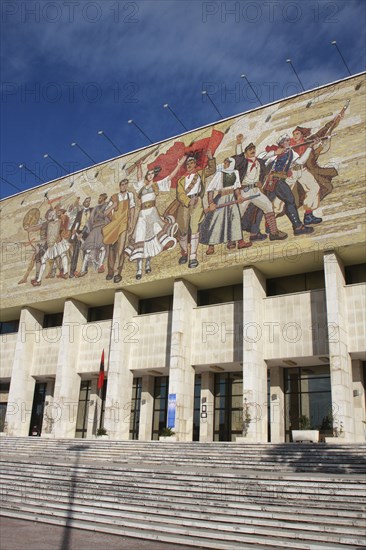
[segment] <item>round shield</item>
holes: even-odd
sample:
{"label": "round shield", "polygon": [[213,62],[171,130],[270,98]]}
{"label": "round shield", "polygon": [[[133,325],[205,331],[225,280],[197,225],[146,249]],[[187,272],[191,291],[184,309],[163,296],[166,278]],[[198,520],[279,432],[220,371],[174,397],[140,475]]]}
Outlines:
{"label": "round shield", "polygon": [[40,210],[37,208],[32,208],[32,209],[28,211],[24,217],[23,222],[23,228],[26,230],[30,229],[29,228],[38,224],[40,217]]}

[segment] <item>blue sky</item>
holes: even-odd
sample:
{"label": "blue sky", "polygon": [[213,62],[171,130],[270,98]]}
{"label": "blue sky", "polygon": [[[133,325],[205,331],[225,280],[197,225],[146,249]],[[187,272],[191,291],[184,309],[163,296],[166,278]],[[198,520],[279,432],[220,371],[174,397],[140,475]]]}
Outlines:
{"label": "blue sky", "polygon": [[[227,117],[256,107],[258,103],[241,74],[246,73],[264,104],[300,91],[300,87],[286,59],[290,56],[306,90],[349,75],[331,41],[336,39],[352,74],[363,71],[365,64],[364,46],[366,2],[362,0],[271,0],[211,2],[162,0],[125,1],[119,0],[1,0],[1,176],[21,190],[40,184],[34,176],[17,167],[22,162],[46,182],[63,174],[59,167],[42,157],[46,152],[73,171],[92,164],[82,152],[69,146],[72,141],[78,142],[97,163],[115,156],[117,152],[97,131],[102,129],[124,153],[150,143],[127,120],[132,118],[154,142],[182,133],[183,129],[163,104],[168,102],[189,130],[219,119],[214,107],[200,93],[206,88],[223,116]],[[17,191],[1,179],[1,198]]]}

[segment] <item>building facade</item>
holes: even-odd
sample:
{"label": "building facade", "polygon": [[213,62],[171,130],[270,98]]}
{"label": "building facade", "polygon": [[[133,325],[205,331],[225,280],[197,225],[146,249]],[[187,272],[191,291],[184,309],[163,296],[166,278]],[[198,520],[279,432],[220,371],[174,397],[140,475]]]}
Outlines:
{"label": "building facade", "polygon": [[[321,438],[334,436],[350,442],[364,441],[366,361],[365,186],[365,80],[364,73],[240,115],[72,174],[2,201],[1,328],[1,431],[14,436],[36,435],[59,438],[92,437],[103,426],[111,439],[157,439],[165,426],[173,428],[178,441],[233,441],[244,434],[247,442],[291,442],[291,430],[307,427],[319,430]],[[104,350],[105,381],[99,389],[101,356]]]}

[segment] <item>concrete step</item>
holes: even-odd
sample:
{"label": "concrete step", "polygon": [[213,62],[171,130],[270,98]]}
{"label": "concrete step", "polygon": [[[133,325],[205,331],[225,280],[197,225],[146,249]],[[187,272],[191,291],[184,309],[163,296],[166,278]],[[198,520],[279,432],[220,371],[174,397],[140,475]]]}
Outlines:
{"label": "concrete step", "polygon": [[50,440],[39,438],[1,438],[2,513],[9,516],[83,528],[166,542],[226,550],[240,548],[286,548],[309,549],[360,548],[366,546],[364,526],[366,516],[365,507],[366,479],[360,472],[366,447],[352,445],[335,449],[320,445],[273,445],[208,444],[145,442]]}
{"label": "concrete step", "polygon": [[[348,498],[337,506],[333,503],[331,507],[326,503],[304,501],[298,502],[296,507],[290,502],[278,503],[277,499],[258,499],[254,500],[248,499],[242,499],[235,502],[231,502],[231,497],[227,495],[216,495],[215,499],[208,495],[203,499],[195,498],[192,494],[187,498],[188,489],[182,486],[181,491],[174,490],[166,494],[152,489],[148,491],[144,490],[136,491],[134,487],[117,493],[112,490],[108,492],[99,487],[91,493],[97,501],[105,501],[119,504],[138,505],[142,502],[146,505],[152,503],[155,508],[163,508],[188,509],[193,508],[205,512],[208,508],[213,512],[252,516],[261,515],[265,517],[287,518],[292,514],[304,516],[306,520],[312,519],[315,523],[320,522],[355,525],[365,520],[364,505],[347,504]],[[3,484],[3,499],[12,498],[12,494],[21,494],[24,503],[31,497],[41,502],[45,499],[45,494],[49,495],[49,498],[56,496],[64,490],[71,491],[73,486],[66,482],[65,486],[45,484],[45,486],[28,486],[25,482],[17,489],[16,484],[12,482]],[[90,486],[82,486],[78,484],[79,493],[89,499],[90,493]],[[224,505],[224,512],[220,511]]]}
{"label": "concrete step", "polygon": [[[183,473],[168,474],[159,472],[139,472],[135,470],[129,471],[103,471],[102,478],[99,470],[94,470],[83,468],[70,472],[67,467],[42,470],[40,464],[35,468],[27,466],[20,469],[19,464],[14,463],[1,469],[3,482],[16,483],[21,483],[25,486],[34,486],[38,488],[51,479],[54,486],[58,487],[65,483],[70,484],[71,477],[81,487],[87,487],[93,482],[98,488],[99,492],[111,490],[119,498],[125,491],[156,492],[162,494],[166,492],[173,493],[177,496],[182,489],[182,484],[189,487],[190,495],[207,500],[214,500],[217,495],[223,495],[236,502],[254,499],[261,502],[276,499],[277,503],[287,503],[292,504],[301,497],[302,501],[312,506],[318,506],[324,503],[329,507],[346,505],[348,509],[364,504],[365,484],[360,482],[350,483],[345,481],[336,483],[326,483],[315,480],[307,480],[295,481],[291,479],[279,479],[277,484],[273,479],[269,480],[262,479],[259,481],[246,478],[241,479],[234,476],[224,478]],[[19,473],[14,481],[14,468]]]}
{"label": "concrete step", "polygon": [[[292,530],[302,530],[313,532],[340,534],[362,537],[365,533],[363,520],[358,518],[350,519],[339,518],[335,521],[330,521],[319,514],[315,520],[311,515],[303,512],[299,514],[284,513],[280,514],[270,513],[260,510],[250,513],[250,510],[235,510],[224,508],[218,511],[210,509],[209,513],[206,507],[201,507],[198,501],[190,501],[189,506],[175,505],[173,510],[171,506],[163,503],[149,502],[144,499],[134,502],[131,498],[125,503],[117,502],[109,495],[98,495],[98,513],[113,515],[117,512],[125,517],[132,509],[135,518],[137,513],[161,516],[171,516],[175,518],[212,522],[217,528],[221,529],[224,522],[231,524],[264,526],[282,530],[284,525]],[[39,504],[40,500],[29,491],[25,499],[20,487],[17,492],[14,487],[6,488],[5,505],[17,503],[31,505]],[[63,504],[67,507],[70,503],[70,490],[60,490],[56,491],[43,491],[42,497],[47,500],[48,508]],[[72,496],[72,509],[74,510],[77,505],[81,506],[83,512],[87,509],[95,510],[94,495],[87,495],[78,489]]]}
{"label": "concrete step", "polygon": [[[279,548],[316,549],[353,548],[362,547],[365,542],[352,535],[327,535],[323,536],[318,533],[313,534],[302,531],[294,533],[290,531],[282,530],[280,534],[276,535],[271,528],[261,528],[254,526],[228,527],[227,531],[212,530],[210,525],[206,526],[201,522],[198,527],[197,522],[181,521],[177,522],[164,517],[159,521],[155,522],[143,515],[132,514],[133,517],[124,517],[119,514],[112,518],[103,516],[98,508],[98,514],[92,512],[90,517],[73,507],[70,515],[70,511],[60,509],[44,510],[38,508],[35,516],[33,506],[25,507],[23,504],[18,512],[16,505],[9,506],[2,508],[1,514],[24,519],[24,513],[33,514],[33,520],[41,521],[48,519],[55,523],[76,527],[75,522],[81,522],[85,526],[88,522],[96,530],[107,533],[113,525],[114,532],[129,536],[136,536],[150,539],[152,534],[155,540],[177,541],[178,536],[181,544],[190,544],[194,542],[193,546],[200,546],[219,549],[243,548],[243,545],[258,544],[266,547]],[[128,535],[126,529],[135,530],[135,535]]]}

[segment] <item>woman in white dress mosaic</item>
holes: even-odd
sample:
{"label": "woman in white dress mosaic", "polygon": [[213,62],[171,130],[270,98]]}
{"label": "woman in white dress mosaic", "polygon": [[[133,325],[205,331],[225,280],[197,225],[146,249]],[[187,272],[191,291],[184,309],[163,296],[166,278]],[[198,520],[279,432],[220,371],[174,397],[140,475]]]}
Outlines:
{"label": "woman in white dress mosaic", "polygon": [[160,192],[169,192],[171,188],[171,180],[179,170],[182,162],[178,162],[177,166],[169,176],[160,180],[153,181],[162,169],[157,166],[152,169],[147,171],[143,178],[141,163],[137,167],[137,174],[138,182],[134,185],[137,196],[140,200],[141,206],[134,232],[130,244],[126,247],[125,252],[130,261],[137,261],[136,280],[142,279],[142,273],[143,261],[145,258],[145,273],[149,273],[152,271],[151,264],[151,258],[156,256],[165,250],[175,247],[177,241],[174,236],[177,226],[173,217],[162,218],[156,206],[156,198]]}

